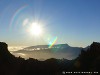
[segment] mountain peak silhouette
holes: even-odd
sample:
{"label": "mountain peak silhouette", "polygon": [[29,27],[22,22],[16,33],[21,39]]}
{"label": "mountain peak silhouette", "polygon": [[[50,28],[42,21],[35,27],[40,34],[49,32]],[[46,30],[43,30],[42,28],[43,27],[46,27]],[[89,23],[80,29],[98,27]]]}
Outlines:
{"label": "mountain peak silhouette", "polygon": [[7,62],[6,61],[10,63],[11,63],[15,62],[12,60],[16,60],[15,59],[14,55],[11,54],[8,49],[8,45],[4,42],[0,42],[0,58],[3,62]]}
{"label": "mountain peak silhouette", "polygon": [[1,49],[5,50],[6,49],[7,51],[8,45],[4,42],[0,42],[0,49],[3,50]]}
{"label": "mountain peak silhouette", "polygon": [[78,66],[78,68],[82,71],[95,71],[99,72],[100,70],[97,68],[100,68],[99,64],[100,66],[100,43],[98,42],[93,42],[87,50],[83,50],[85,49],[81,50],[81,53],[77,59],[78,65],[79,65],[80,63],[80,67]]}
{"label": "mountain peak silhouette", "polygon": [[95,47],[93,46],[97,47],[100,47],[100,43],[98,42],[94,42],[91,44],[91,48],[92,46]]}

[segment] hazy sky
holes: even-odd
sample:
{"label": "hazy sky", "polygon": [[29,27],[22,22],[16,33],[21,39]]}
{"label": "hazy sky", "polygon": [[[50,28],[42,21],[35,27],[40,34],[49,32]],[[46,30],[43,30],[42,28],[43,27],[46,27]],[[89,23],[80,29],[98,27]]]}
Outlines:
{"label": "hazy sky", "polygon": [[[100,0],[0,0],[0,41],[3,41],[7,43],[11,46],[27,46],[41,44],[49,44],[50,42],[53,43],[53,42],[56,44],[67,43],[72,46],[80,46],[84,47],[91,44],[94,41],[100,42]],[[43,30],[43,34],[40,35],[42,36],[38,36],[32,35],[27,31],[29,27],[31,22],[37,22],[41,25]]]}

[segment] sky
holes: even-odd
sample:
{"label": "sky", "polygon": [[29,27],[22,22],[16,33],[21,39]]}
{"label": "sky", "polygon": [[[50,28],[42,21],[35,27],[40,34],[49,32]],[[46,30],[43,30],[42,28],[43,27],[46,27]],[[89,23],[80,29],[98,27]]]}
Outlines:
{"label": "sky", "polygon": [[[6,42],[9,46],[26,46],[50,44],[64,44],[66,43],[70,45],[70,46],[85,47],[91,44],[93,41],[100,42],[100,4],[100,0],[0,0],[0,41]],[[31,35],[29,31],[27,31],[31,29],[30,25],[35,22],[37,22],[42,28],[42,34],[37,36],[35,35]]]}

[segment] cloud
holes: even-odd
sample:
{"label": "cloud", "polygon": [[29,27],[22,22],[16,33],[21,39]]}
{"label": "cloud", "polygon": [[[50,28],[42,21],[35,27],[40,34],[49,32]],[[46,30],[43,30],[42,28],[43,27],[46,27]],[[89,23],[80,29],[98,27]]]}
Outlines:
{"label": "cloud", "polygon": [[9,49],[7,50],[12,51],[17,51],[22,49],[28,46],[17,46],[19,47],[15,46],[11,46],[7,48]]}

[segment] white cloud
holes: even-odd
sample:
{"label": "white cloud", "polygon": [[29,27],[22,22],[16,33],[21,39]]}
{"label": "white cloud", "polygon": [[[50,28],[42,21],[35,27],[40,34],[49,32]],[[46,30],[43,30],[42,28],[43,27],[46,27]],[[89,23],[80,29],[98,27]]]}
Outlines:
{"label": "white cloud", "polygon": [[12,46],[8,47],[8,50],[11,51],[17,51],[22,49],[28,46],[16,46],[10,47]]}

